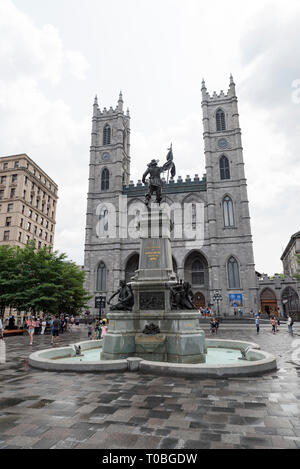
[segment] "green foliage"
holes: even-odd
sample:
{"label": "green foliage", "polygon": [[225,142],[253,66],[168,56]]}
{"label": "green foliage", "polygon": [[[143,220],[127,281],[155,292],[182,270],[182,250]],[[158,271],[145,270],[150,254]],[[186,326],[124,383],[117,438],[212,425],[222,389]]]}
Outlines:
{"label": "green foliage", "polygon": [[6,307],[12,307],[19,311],[25,311],[33,313],[40,312],[55,314],[76,314],[86,306],[86,302],[90,298],[83,287],[85,273],[74,263],[66,260],[66,255],[57,252],[51,253],[47,247],[36,251],[33,243],[29,242],[25,248],[6,246],[0,246],[0,312],[2,316]]}

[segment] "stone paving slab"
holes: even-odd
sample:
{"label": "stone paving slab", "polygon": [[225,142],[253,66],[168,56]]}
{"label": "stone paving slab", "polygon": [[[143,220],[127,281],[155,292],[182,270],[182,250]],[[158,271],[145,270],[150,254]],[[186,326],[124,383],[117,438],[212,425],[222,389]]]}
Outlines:
{"label": "stone paving slab", "polygon": [[[283,326],[275,337],[268,326],[262,328],[261,334],[257,337],[254,326],[230,327],[219,328],[219,338],[242,340],[258,343],[263,349],[276,355],[279,369],[260,377],[219,379],[203,379],[156,376],[125,372],[104,374],[90,373],[85,374],[49,372],[32,369],[28,365],[28,357],[31,352],[51,347],[48,335],[35,337],[33,347],[29,347],[27,336],[6,338],[7,364],[0,364],[0,448],[42,448],[65,449],[77,448],[102,449],[126,448],[139,449],[179,449],[300,448],[300,367],[291,362],[294,341],[300,338],[300,328],[297,323],[294,339],[289,336]],[[87,330],[83,325],[77,331],[60,336],[61,346],[87,339]]]}

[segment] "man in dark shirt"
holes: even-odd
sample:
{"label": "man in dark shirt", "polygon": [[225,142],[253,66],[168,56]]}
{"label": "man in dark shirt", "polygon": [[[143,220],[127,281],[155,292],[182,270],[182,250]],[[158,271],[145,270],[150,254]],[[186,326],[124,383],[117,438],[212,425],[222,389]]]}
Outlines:
{"label": "man in dark shirt", "polygon": [[51,345],[55,344],[54,343],[54,337],[56,337],[56,345],[58,345],[59,337],[60,322],[59,317],[57,314],[53,322],[53,331],[51,341]]}

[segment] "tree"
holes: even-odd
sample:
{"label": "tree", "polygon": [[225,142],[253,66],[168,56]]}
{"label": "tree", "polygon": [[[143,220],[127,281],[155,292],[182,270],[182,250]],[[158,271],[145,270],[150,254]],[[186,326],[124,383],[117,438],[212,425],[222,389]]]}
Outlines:
{"label": "tree", "polygon": [[85,274],[75,263],[66,260],[66,254],[53,253],[47,248],[36,250],[33,242],[29,242],[24,248],[6,246],[0,247],[0,306],[2,316],[6,307],[11,307],[19,311],[25,311],[33,313],[42,312],[50,314],[65,313],[76,314],[85,306],[89,297],[83,286]]}

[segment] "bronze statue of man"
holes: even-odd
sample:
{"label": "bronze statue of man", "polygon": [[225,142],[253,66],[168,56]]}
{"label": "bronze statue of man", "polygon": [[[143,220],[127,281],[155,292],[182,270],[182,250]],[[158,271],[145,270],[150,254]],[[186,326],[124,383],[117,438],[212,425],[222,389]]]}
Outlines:
{"label": "bronze statue of man", "polygon": [[117,292],[114,293],[107,302],[109,306],[111,301],[115,296],[119,295],[118,296],[118,302],[116,305],[112,305],[110,309],[112,311],[117,310],[122,311],[131,311],[134,304],[134,298],[132,290],[130,285],[127,285],[125,281],[121,279],[120,283],[120,287]]}
{"label": "bronze statue of man", "polygon": [[152,160],[148,165],[148,167],[142,178],[142,182],[146,185],[146,178],[149,174],[149,188],[148,192],[145,197],[145,205],[148,206],[154,192],[156,195],[156,203],[160,204],[162,198],[161,193],[162,195],[162,186],[161,173],[171,170],[171,177],[174,177],[176,173],[176,169],[173,160],[172,144],[167,156],[167,161],[162,167],[158,166],[158,160]]}

